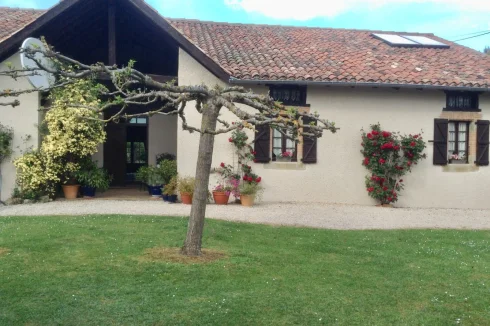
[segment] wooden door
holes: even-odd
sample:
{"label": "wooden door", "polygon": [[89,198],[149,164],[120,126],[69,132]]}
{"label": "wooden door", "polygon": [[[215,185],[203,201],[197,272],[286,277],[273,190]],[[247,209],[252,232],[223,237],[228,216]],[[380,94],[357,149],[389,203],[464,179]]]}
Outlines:
{"label": "wooden door", "polygon": [[123,123],[118,124],[114,123],[109,123],[106,127],[107,135],[107,139],[104,145],[104,166],[113,177],[112,186],[124,186],[126,174],[126,132],[127,126]]}

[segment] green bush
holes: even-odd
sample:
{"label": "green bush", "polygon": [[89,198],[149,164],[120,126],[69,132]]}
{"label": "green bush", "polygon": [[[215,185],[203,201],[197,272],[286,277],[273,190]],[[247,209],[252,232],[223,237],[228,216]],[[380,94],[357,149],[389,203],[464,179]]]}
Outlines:
{"label": "green bush", "polygon": [[83,186],[88,187],[93,187],[102,192],[108,189],[112,180],[112,176],[110,176],[106,170],[102,168],[98,168],[96,163],[89,159],[88,161],[83,163],[80,170],[76,174],[76,178],[79,183]]}
{"label": "green bush", "polygon": [[184,177],[178,179],[178,188],[179,192],[184,193],[192,194],[194,193],[195,185],[195,178],[191,177]]}
{"label": "green bush", "polygon": [[3,126],[5,125],[0,124],[0,163],[1,163],[12,154],[12,152],[13,130],[9,127]]}

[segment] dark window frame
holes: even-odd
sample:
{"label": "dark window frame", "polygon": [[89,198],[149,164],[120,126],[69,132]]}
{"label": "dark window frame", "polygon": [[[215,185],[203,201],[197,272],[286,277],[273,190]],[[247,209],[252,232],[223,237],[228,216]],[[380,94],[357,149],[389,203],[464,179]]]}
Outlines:
{"label": "dark window frame", "polygon": [[[309,107],[306,103],[307,91],[307,87],[298,85],[269,85],[269,94],[274,100],[279,101],[284,105],[288,106],[292,106]],[[273,95],[277,92],[283,92],[286,91],[299,91],[300,96],[298,101],[290,101],[281,99],[281,97],[277,98]]]}
{"label": "dark window frame", "polygon": [[[127,141],[126,144],[126,164],[148,164],[148,152],[145,146],[144,142],[136,141]],[[138,160],[136,156],[137,154],[144,154],[146,159],[142,162]],[[142,153],[141,152],[141,146],[140,148],[136,148],[135,144],[143,144],[143,148],[144,152]],[[131,158],[130,159],[129,163],[127,158]],[[130,152],[128,153],[128,148]],[[129,143],[129,148],[128,146]]]}
{"label": "dark window frame", "polygon": [[[461,164],[468,164],[469,162],[469,136],[470,122],[468,121],[448,120],[448,124],[454,123],[455,125],[455,140],[450,142],[449,137],[449,125],[448,128],[448,136],[447,140],[448,144],[448,149],[449,147],[449,143],[455,142],[455,150],[453,151],[453,155],[455,152],[458,156],[460,151],[459,146],[459,127],[460,123],[465,123],[466,125],[466,130],[465,151],[466,155],[464,160],[455,160]],[[450,159],[448,157],[448,164],[453,164]]]}
{"label": "dark window frame", "polygon": [[[479,92],[461,91],[446,91],[446,105],[443,111],[453,111],[476,112],[481,112],[481,109],[479,109]],[[462,106],[458,105],[457,97],[463,97],[463,103],[465,96],[470,103],[469,107],[464,105]],[[452,98],[455,104],[455,105],[450,104]]]}
{"label": "dark window frame", "polygon": [[[272,141],[271,152],[272,161],[276,161],[276,156],[273,150],[279,148],[274,146],[274,141],[275,139],[279,139],[279,137],[275,137],[275,131],[272,127],[271,130],[271,137]],[[281,142],[281,153],[285,152],[287,149],[287,137],[282,133],[280,134]],[[294,152],[292,157],[291,162],[297,162],[297,142],[294,142]]]}

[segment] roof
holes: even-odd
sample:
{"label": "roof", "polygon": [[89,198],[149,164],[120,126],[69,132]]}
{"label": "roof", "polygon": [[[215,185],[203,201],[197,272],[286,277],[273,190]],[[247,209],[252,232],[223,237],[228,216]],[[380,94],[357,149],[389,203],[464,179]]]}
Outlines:
{"label": "roof", "polygon": [[13,34],[35,20],[45,12],[45,10],[25,9],[4,7],[0,7],[0,42],[8,38]]}
{"label": "roof", "polygon": [[429,34],[407,33],[395,33],[402,35],[421,35],[450,45],[450,49],[407,47],[393,47],[371,35],[377,31],[342,29],[297,27],[270,25],[255,25],[222,23],[166,18],[170,23],[237,79],[250,80],[332,82],[345,83],[379,83],[383,84],[485,87],[490,87],[490,56]]}
{"label": "roof", "polygon": [[[408,87],[473,88],[490,91],[490,56],[440,38],[431,34],[395,33],[405,35],[422,35],[450,45],[450,49],[407,47],[393,47],[371,35],[377,31],[342,29],[297,27],[273,25],[258,25],[209,22],[194,20],[163,18],[152,8],[142,0],[127,0],[177,41],[180,46],[216,75],[226,81],[238,82],[253,81],[259,82],[326,83],[352,85],[368,85]],[[19,47],[17,43],[57,15],[61,15],[70,6],[84,0],[64,0],[49,10],[49,14],[43,15],[46,11],[30,9],[19,9],[0,7],[0,52]]]}

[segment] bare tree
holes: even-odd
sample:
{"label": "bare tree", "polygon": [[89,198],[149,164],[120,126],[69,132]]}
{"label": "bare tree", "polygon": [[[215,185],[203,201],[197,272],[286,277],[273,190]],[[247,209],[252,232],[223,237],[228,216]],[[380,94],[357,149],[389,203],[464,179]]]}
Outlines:
{"label": "bare tree", "polygon": [[[12,67],[0,73],[15,78],[38,73],[43,70],[53,74],[57,81],[51,88],[62,87],[71,81],[82,78],[98,78],[109,79],[114,87],[111,91],[100,89],[100,95],[106,100],[98,107],[88,107],[101,114],[111,108],[117,108],[117,112],[103,121],[108,122],[135,117],[159,115],[177,115],[180,119],[182,128],[190,132],[196,132],[200,134],[199,148],[196,171],[196,184],[186,238],[182,250],[182,254],[195,256],[201,254],[202,239],[208,192],[208,188],[214,145],[215,135],[228,133],[238,128],[254,129],[254,126],[268,125],[297,141],[300,136],[321,137],[324,130],[337,131],[334,123],[321,119],[317,113],[305,113],[294,108],[287,108],[267,96],[256,94],[239,86],[227,87],[216,86],[211,88],[205,85],[185,86],[175,86],[173,82],[165,83],[159,82],[133,68],[133,61],[123,68],[101,64],[88,65],[58,53],[48,47],[48,50],[26,48],[19,50],[37,63],[38,69],[17,69]],[[200,126],[190,126],[185,116],[188,102],[193,102],[194,108],[202,117]],[[219,118],[222,109],[232,112],[240,121],[233,125]],[[0,90],[0,97],[16,97],[36,90]],[[57,63],[57,68],[47,67],[34,58],[38,52]],[[129,114],[126,109],[135,105],[148,108],[144,113]],[[14,100],[0,105],[19,105],[19,100]],[[78,103],[68,103],[72,107],[87,107]],[[307,125],[302,123],[304,117],[313,122]],[[253,114],[250,109],[245,110],[242,105],[253,109]],[[70,67],[70,69],[59,69],[60,66]]]}

